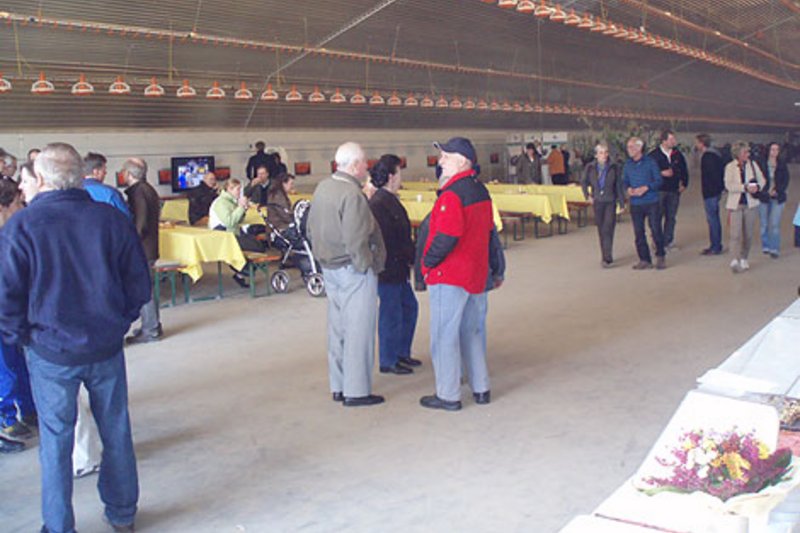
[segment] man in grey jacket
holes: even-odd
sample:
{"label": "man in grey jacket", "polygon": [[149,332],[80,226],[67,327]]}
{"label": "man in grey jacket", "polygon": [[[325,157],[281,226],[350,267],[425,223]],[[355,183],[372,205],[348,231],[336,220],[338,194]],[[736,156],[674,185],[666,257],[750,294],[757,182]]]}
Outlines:
{"label": "man in grey jacket", "polygon": [[383,403],[384,397],[371,394],[371,387],[374,359],[377,306],[377,274],[383,271],[386,253],[380,230],[361,191],[361,182],[367,175],[367,161],[362,148],[357,143],[345,143],[338,148],[335,157],[337,171],[318,185],[313,196],[307,229],[316,256],[322,266],[328,300],[328,354],[330,386],[334,401],[342,401],[345,406],[361,406]]}

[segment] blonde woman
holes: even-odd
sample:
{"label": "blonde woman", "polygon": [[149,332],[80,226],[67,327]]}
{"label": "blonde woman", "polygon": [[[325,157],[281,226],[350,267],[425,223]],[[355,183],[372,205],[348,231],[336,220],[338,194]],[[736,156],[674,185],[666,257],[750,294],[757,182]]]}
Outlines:
{"label": "blonde woman", "polygon": [[738,141],[732,147],[733,160],[725,166],[725,187],[728,192],[727,202],[726,206],[729,212],[730,230],[730,241],[729,246],[734,257],[730,264],[731,269],[735,274],[749,270],[748,257],[753,238],[755,222],[758,216],[759,201],[756,195],[765,187],[766,182],[760,168],[750,158],[750,147],[746,142]]}
{"label": "blonde woman", "polygon": [[589,203],[593,205],[600,243],[603,268],[610,268],[613,264],[613,242],[616,219],[616,210],[618,206],[621,210],[625,205],[625,192],[621,173],[617,165],[610,161],[608,145],[600,142],[595,148],[595,160],[589,163],[585,168],[581,184],[584,196]]}

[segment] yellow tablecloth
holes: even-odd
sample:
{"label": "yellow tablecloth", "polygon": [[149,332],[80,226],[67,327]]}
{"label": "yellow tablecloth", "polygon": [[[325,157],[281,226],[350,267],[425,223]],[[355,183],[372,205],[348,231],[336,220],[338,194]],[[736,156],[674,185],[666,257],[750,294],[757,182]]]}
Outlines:
{"label": "yellow tablecloth", "polygon": [[539,218],[545,223],[550,223],[553,217],[553,212],[551,198],[545,195],[533,194],[496,194],[492,196],[494,205],[501,211],[515,213],[529,213]]}
{"label": "yellow tablecloth", "polygon": [[[435,203],[435,199],[424,199],[418,202],[413,194],[411,198],[404,198],[402,194],[400,199],[408,214],[410,221],[414,224],[419,224],[431,211]],[[501,232],[503,228],[502,220],[499,214],[498,208],[493,201],[492,206],[494,222],[498,232]]]}
{"label": "yellow tablecloth", "polygon": [[[162,205],[160,219],[185,223],[189,223],[188,214],[189,201],[185,198],[179,198],[165,201]],[[259,213],[257,208],[252,208],[247,211],[242,224],[264,224],[264,220]]]}
{"label": "yellow tablecloth", "polygon": [[240,270],[245,266],[246,260],[235,237],[232,233],[201,228],[182,226],[170,228],[160,228],[159,233],[159,245],[160,259],[178,262],[186,267],[181,271],[189,275],[195,282],[203,276],[202,262],[222,261]]}
{"label": "yellow tablecloth", "polygon": [[401,191],[403,190],[418,191],[435,191],[438,187],[438,182],[434,181],[403,181],[401,187],[402,187]]}

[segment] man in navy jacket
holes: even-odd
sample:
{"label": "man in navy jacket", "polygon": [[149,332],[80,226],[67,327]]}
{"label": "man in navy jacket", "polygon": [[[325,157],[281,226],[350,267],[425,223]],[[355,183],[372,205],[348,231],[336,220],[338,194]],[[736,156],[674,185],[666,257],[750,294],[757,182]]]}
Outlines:
{"label": "man in navy jacket", "polygon": [[659,190],[662,184],[662,176],[654,159],[643,154],[643,141],[637,137],[631,137],[627,143],[627,150],[629,157],[623,168],[623,183],[630,198],[632,223],[634,227],[635,241],[639,262],[632,267],[636,270],[649,269],[653,267],[645,230],[645,220],[649,223],[656,250],[656,268],[665,269],[665,246],[664,237],[660,221]]}
{"label": "man in navy jacket", "polygon": [[6,343],[23,345],[39,416],[43,531],[75,532],[71,500],[73,475],[70,465],[79,386],[86,386],[104,447],[98,487],[105,509],[105,518],[118,531],[132,530],[138,499],[138,480],[129,419],[123,337],[150,295],[149,267],[133,224],[120,212],[107,204],[94,202],[82,188],[82,159],[72,146],[54,142],[43,149],[34,166],[39,192],[29,205],[7,223],[0,237],[0,333]]}

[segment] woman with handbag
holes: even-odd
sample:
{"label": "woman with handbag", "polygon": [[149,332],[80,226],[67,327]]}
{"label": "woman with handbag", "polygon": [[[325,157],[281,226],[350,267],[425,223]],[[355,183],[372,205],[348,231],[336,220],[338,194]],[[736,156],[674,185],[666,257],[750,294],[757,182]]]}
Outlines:
{"label": "woman with handbag", "polygon": [[770,255],[774,260],[780,256],[780,226],[782,213],[787,196],[786,191],[789,180],[788,166],[780,154],[780,145],[776,142],[771,142],[767,148],[767,156],[761,163],[761,169],[766,181],[766,185],[761,193],[759,210],[760,216],[762,253]]}
{"label": "woman with handbag", "polygon": [[750,158],[750,148],[748,144],[742,141],[737,141],[732,148],[733,160],[725,166],[725,187],[728,192],[726,207],[729,213],[730,233],[729,247],[734,257],[729,267],[735,274],[749,270],[748,256],[753,237],[755,221],[757,217],[759,203],[759,193],[765,188],[766,182],[760,168]]}

